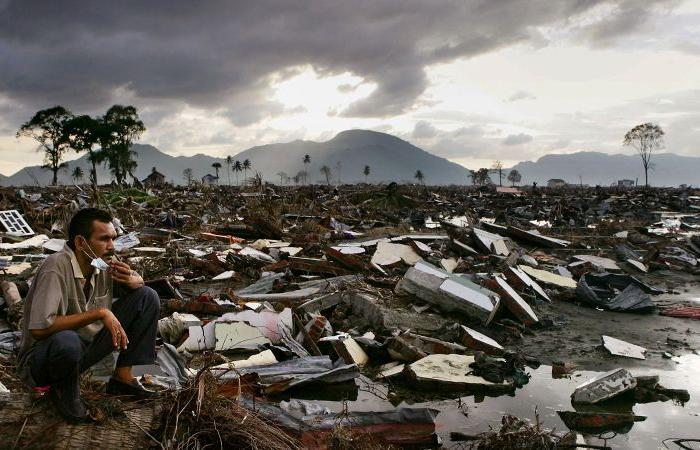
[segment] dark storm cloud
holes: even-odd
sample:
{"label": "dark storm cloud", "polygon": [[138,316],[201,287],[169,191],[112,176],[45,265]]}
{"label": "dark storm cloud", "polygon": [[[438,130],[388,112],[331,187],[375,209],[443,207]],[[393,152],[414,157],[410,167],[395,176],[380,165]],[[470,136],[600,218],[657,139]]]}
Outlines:
{"label": "dark storm cloud", "polygon": [[[265,100],[275,74],[308,64],[322,74],[336,74],[349,71],[377,85],[372,94],[338,113],[345,116],[381,117],[400,113],[412,107],[427,87],[426,65],[477,55],[505,46],[534,39],[536,26],[554,24],[586,11],[604,0],[532,0],[525,9],[520,0],[442,1],[411,0],[299,1],[205,1],[163,0],[135,1],[68,0],[64,1],[0,0],[0,94],[31,109],[61,103],[79,111],[103,108],[114,101],[114,90],[128,91],[145,106],[152,102],[172,101],[202,108],[215,108],[240,126],[283,111],[279,105],[268,105]],[[627,16],[636,11],[627,0],[621,4],[622,15],[600,29],[591,29],[593,38],[607,37],[628,26]]]}

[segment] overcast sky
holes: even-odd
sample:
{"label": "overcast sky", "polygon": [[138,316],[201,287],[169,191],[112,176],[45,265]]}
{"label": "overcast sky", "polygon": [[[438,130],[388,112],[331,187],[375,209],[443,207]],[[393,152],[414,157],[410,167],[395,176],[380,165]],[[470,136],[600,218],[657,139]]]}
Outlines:
{"label": "overcast sky", "polygon": [[101,114],[114,103],[136,105],[148,129],[141,140],[175,156],[202,153],[225,157],[255,145],[299,139],[326,140],[345,129],[363,128],[392,133],[434,153],[474,169],[499,158],[508,165],[547,154],[581,151],[630,152],[621,146],[623,133],[640,122],[658,122],[666,132],[666,151],[700,157],[700,0],[484,0],[480,1],[406,0],[203,1],[179,0],[62,1],[0,0],[0,173],[8,175],[26,165],[42,163],[33,141],[14,137],[19,126],[37,110],[61,104],[75,113]]}

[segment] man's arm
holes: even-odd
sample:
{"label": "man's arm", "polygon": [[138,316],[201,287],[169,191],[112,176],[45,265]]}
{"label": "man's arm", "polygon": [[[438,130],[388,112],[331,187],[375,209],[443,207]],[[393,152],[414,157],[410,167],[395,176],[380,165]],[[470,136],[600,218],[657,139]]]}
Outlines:
{"label": "man's arm", "polygon": [[102,321],[105,327],[111,334],[114,347],[118,350],[127,348],[128,343],[128,339],[126,334],[118,320],[110,310],[105,308],[99,308],[82,313],[55,317],[52,325],[47,328],[30,330],[33,337],[37,340],[42,340],[58,332],[66,330],[76,330],[95,322]]}

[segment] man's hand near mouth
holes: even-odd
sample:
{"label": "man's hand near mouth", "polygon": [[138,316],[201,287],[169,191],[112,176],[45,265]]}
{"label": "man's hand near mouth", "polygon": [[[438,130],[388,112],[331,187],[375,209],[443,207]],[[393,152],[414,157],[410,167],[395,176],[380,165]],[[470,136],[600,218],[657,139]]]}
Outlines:
{"label": "man's hand near mouth", "polygon": [[125,285],[131,289],[137,289],[145,285],[141,276],[130,268],[128,264],[118,260],[116,258],[112,258],[109,264],[111,268],[111,275],[114,280]]}

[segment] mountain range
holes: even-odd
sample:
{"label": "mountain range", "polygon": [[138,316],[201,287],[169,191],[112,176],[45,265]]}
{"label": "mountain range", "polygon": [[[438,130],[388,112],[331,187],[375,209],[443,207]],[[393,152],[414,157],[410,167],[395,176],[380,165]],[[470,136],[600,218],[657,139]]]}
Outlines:
{"label": "mountain range", "polygon": [[[309,182],[326,183],[326,178],[321,169],[324,165],[331,169],[331,182],[354,183],[366,180],[362,170],[366,165],[370,166],[369,182],[415,182],[414,174],[421,169],[426,185],[470,184],[469,170],[464,167],[432,154],[392,135],[366,130],[347,130],[325,142],[301,141],[255,146],[234,156],[234,160],[250,160],[252,167],[245,175],[249,177],[258,172],[268,181],[280,183],[280,172],[292,177],[304,170],[308,171]],[[641,185],[644,181],[641,159],[635,155],[613,155],[596,152],[580,152],[572,154],[547,155],[535,161],[520,162],[514,166],[522,175],[521,184],[530,184],[534,181],[543,186],[549,178],[560,178],[570,183],[610,185],[620,179],[638,179]],[[166,181],[184,185],[183,170],[191,168],[195,180],[216,171],[211,165],[218,161],[223,166],[219,171],[221,184],[236,184],[236,175],[233,171],[229,173],[224,159],[202,154],[175,157],[162,152],[150,145],[134,144],[138,165],[135,175],[142,180],[155,168],[166,176]],[[675,186],[682,183],[700,185],[700,158],[664,153],[652,157],[655,169],[650,171],[650,185]],[[48,185],[51,180],[51,172],[37,165],[25,168],[10,176],[0,175],[0,186]],[[86,154],[67,162],[67,168],[59,172],[59,184],[73,184],[71,174],[76,166],[82,167],[87,181],[89,167]],[[98,183],[103,184],[112,181],[107,168],[98,167]],[[304,154],[310,156],[311,164],[303,165]],[[237,175],[240,182],[244,176],[242,171]],[[492,181],[497,182],[497,176],[491,175]]]}

